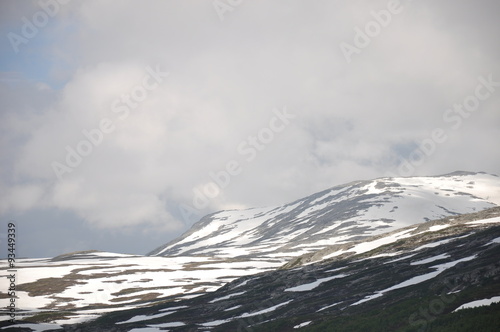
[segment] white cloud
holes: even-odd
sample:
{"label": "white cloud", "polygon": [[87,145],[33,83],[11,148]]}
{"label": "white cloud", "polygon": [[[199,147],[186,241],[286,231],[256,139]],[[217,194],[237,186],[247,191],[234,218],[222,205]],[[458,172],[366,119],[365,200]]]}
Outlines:
{"label": "white cloud", "polygon": [[[2,80],[2,103],[9,106],[2,116],[4,130],[1,148],[8,154],[2,160],[2,212],[42,207],[70,210],[97,227],[115,228],[145,225],[172,230],[184,227],[177,206],[192,203],[194,188],[201,188],[211,181],[209,172],[223,170],[229,160],[237,160],[243,168],[201,214],[214,209],[282,203],[342,182],[379,176],[396,167],[398,154],[392,147],[399,144],[417,144],[436,127],[444,127],[442,116],[445,109],[468,95],[477,83],[477,76],[492,73],[500,82],[500,74],[487,38],[470,49],[465,46],[461,29],[453,24],[444,30],[439,17],[445,22],[455,14],[449,8],[444,17],[441,6],[412,2],[348,65],[339,48],[340,41],[352,41],[355,26],[361,26],[371,19],[370,10],[386,8],[387,2],[295,2],[246,2],[220,21],[210,2],[150,1],[146,2],[86,1],[69,4],[54,26],[45,33],[54,33],[54,44],[45,45],[47,54],[58,57],[63,65],[51,71],[69,79],[62,89],[54,91],[31,81],[15,86]],[[500,169],[499,159],[476,148],[479,144],[498,141],[498,93],[475,116],[418,169],[419,173],[441,173],[465,166],[469,169],[496,172]],[[273,108],[285,107],[297,117],[250,163],[238,152],[237,146],[269,124]],[[51,166],[53,161],[64,163],[67,146],[75,148],[85,137],[82,131],[98,128],[102,118],[109,118],[114,128],[71,173],[58,180]],[[142,83],[147,66],[167,71],[171,74],[123,119],[113,109],[113,103]],[[31,104],[20,96],[51,96]],[[494,31],[483,32],[494,37]]]}

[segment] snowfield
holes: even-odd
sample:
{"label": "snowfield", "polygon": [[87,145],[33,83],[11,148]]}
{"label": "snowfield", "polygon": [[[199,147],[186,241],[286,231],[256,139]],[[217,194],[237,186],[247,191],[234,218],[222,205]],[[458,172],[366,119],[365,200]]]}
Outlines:
{"label": "snowfield", "polygon": [[[104,312],[139,307],[137,303],[146,298],[151,300],[172,296],[200,295],[217,289],[226,283],[239,277],[271,270],[281,265],[286,261],[274,259],[269,261],[254,259],[230,262],[211,257],[156,257],[121,255],[115,256],[111,253],[94,252],[83,254],[76,254],[61,260],[48,259],[30,260],[17,260],[18,280],[18,309],[35,314],[42,311],[61,310],[67,307],[69,303],[74,306],[73,310],[84,320],[93,319]],[[7,278],[0,278],[0,290],[8,289]],[[54,293],[47,292],[44,283],[54,283]],[[0,306],[7,307],[9,298],[1,298]]]}

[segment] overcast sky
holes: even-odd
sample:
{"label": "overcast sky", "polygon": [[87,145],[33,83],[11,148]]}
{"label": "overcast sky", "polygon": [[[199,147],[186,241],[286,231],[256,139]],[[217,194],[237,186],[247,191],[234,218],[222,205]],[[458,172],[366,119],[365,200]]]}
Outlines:
{"label": "overcast sky", "polygon": [[114,252],[144,254],[180,235],[202,216],[218,210],[282,204],[348,181],[394,175],[436,175],[463,169],[500,174],[498,147],[500,140],[500,3],[496,1],[362,1],[233,0],[201,1],[130,1],[4,0],[0,2],[1,59],[0,64],[0,190],[1,241],[4,248],[8,221],[17,223],[17,256],[46,257],[79,250],[95,249]]}

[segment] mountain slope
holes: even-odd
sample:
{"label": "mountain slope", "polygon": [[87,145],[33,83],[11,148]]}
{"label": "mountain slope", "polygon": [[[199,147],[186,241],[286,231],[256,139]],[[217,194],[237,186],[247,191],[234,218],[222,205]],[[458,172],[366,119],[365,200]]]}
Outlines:
{"label": "mountain slope", "polygon": [[401,178],[384,178],[368,181],[359,181],[335,187],[285,205],[276,207],[251,209],[239,211],[222,211],[205,217],[183,236],[153,251],[149,255],[162,256],[195,255],[204,255],[233,258],[242,256],[290,257],[311,252],[328,245],[343,243],[386,232],[410,225],[447,216],[479,211],[500,204],[500,178],[492,175],[481,173],[456,172],[444,176]]}
{"label": "mountain slope", "polygon": [[299,329],[303,331],[422,331],[432,327],[452,324],[452,316],[457,320],[467,317],[454,331],[469,331],[471,322],[476,330],[494,331],[500,321],[500,303],[490,308],[480,308],[474,311],[484,320],[476,322],[473,314],[463,313],[462,307],[478,302],[485,303],[500,302],[500,208],[496,207],[479,213],[464,215],[457,220],[450,218],[421,224],[418,229],[408,226],[409,237],[361,254],[355,254],[342,258],[338,257],[313,264],[263,273],[238,279],[213,292],[200,297],[146,308],[110,314],[79,327],[86,331],[103,331],[113,326],[116,331],[140,331],[147,328],[153,331],[168,327],[172,331],[295,331]]}

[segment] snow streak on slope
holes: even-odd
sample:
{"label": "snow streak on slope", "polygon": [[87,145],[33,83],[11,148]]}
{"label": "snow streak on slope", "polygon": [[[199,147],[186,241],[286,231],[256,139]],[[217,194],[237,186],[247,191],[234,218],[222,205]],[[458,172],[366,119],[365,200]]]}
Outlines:
{"label": "snow streak on slope", "polygon": [[479,300],[473,301],[462,305],[453,311],[456,311],[464,309],[473,308],[477,307],[491,305],[489,304],[500,302],[500,296],[495,296],[490,298]]}
{"label": "snow streak on slope", "polygon": [[447,269],[453,267],[459,263],[469,261],[475,259],[476,255],[471,256],[454,261],[438,265],[431,267],[436,269],[435,271],[422,275],[416,276],[412,278],[398,284],[390,287],[383,290],[378,291],[374,294],[366,297],[358,302],[351,304],[354,306],[366,302],[384,295],[387,292],[417,284],[426,281],[435,277]]}
{"label": "snow streak on slope", "polygon": [[321,278],[311,283],[305,284],[285,289],[284,291],[295,292],[309,291],[316,288],[317,287],[321,284],[328,281],[335,279],[340,278],[347,276],[348,275],[342,274],[334,276],[331,277]]}

